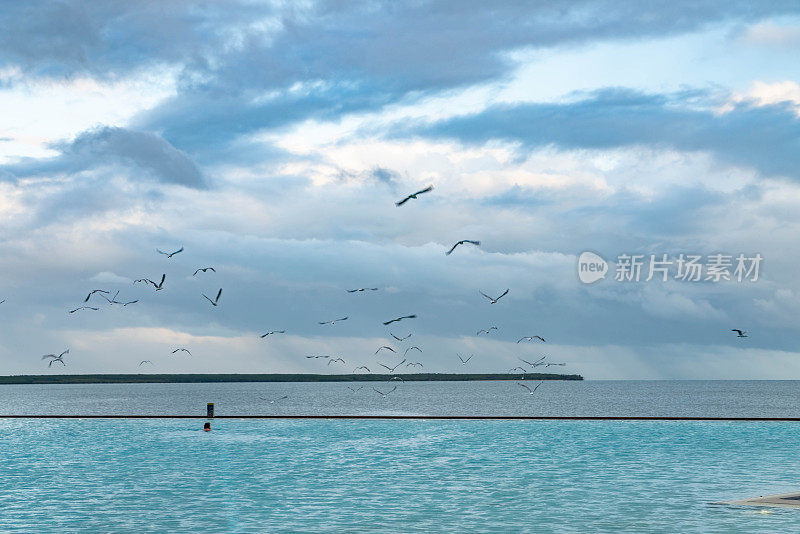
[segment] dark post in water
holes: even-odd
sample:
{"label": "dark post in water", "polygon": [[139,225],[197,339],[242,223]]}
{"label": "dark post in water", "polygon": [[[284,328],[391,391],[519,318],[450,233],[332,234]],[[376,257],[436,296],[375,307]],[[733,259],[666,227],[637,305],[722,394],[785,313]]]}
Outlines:
{"label": "dark post in water", "polygon": [[207,403],[207,417],[209,418],[213,418],[214,416],[214,403]]}

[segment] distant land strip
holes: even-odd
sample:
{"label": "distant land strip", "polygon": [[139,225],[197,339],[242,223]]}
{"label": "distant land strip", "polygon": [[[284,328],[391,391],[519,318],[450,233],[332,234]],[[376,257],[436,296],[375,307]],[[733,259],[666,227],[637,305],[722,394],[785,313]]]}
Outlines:
{"label": "distant land strip", "polygon": [[[20,375],[0,376],[0,385],[29,384],[92,384],[145,383],[225,383],[248,382],[373,382],[386,381],[398,375],[404,381],[478,381],[501,380],[520,380],[522,375],[503,373],[486,374],[444,373],[410,373],[393,375],[387,374],[78,374],[56,375]],[[565,374],[529,373],[524,375],[526,380],[584,380],[581,375]]]}

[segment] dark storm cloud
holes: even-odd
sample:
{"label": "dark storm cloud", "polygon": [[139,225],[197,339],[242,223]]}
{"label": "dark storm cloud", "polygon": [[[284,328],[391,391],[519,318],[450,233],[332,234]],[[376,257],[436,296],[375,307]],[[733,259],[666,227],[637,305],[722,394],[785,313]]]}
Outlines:
{"label": "dark storm cloud", "polygon": [[755,168],[764,174],[800,178],[800,122],[794,110],[787,105],[753,106],[742,103],[729,111],[722,113],[696,107],[698,95],[678,95],[674,97],[651,95],[620,89],[597,91],[591,98],[569,103],[531,103],[495,106],[478,113],[446,120],[417,130],[427,136],[455,138],[464,142],[481,144],[490,140],[502,140],[521,143],[528,150],[549,145],[567,149],[605,149],[641,145],[685,151],[707,151],[723,162]]}
{"label": "dark storm cloud", "polygon": [[52,146],[62,153],[52,158],[26,159],[18,163],[5,166],[5,170],[17,177],[43,176],[62,173],[75,173],[104,166],[117,165],[132,167],[145,172],[152,178],[160,182],[200,189],[207,187],[202,173],[187,155],[154,134],[115,127],[103,127],[83,132],[69,143],[57,143]]}

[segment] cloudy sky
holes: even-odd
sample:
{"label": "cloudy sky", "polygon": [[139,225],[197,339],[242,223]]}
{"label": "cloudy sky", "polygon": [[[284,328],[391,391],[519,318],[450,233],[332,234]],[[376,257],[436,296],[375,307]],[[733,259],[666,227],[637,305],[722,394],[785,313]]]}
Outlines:
{"label": "cloudy sky", "polygon": [[[795,2],[506,2],[79,2],[0,2],[0,301],[0,374],[138,372],[142,358],[155,362],[148,372],[334,372],[312,353],[342,356],[349,363],[336,371],[402,359],[372,354],[388,341],[401,352],[413,340],[426,371],[505,371],[523,358],[545,355],[588,378],[800,378],[800,250],[800,6]],[[613,280],[619,254],[717,255],[762,255],[758,281]],[[593,285],[580,283],[576,256],[588,249],[611,261],[609,276]],[[140,302],[123,308],[92,299],[102,310],[66,313],[97,287]],[[67,369],[45,367],[39,356],[71,348]],[[393,202],[431,183],[436,190],[399,208]],[[159,278],[168,275],[163,292],[131,283],[139,277]],[[479,239],[483,245],[443,254],[458,239]],[[381,321],[413,312],[420,317],[385,328]],[[519,336],[543,334],[548,344],[516,344]],[[477,293],[499,294],[508,287],[511,292],[494,306]],[[225,290],[216,309],[203,299],[221,287]],[[377,286],[380,291],[348,294],[346,288]],[[190,347],[193,357],[169,354],[177,346]],[[261,339],[259,333],[284,328],[288,334]],[[316,323],[344,316],[350,320],[329,327]],[[750,337],[737,340],[730,328],[748,329]],[[169,260],[155,251],[186,249]],[[476,354],[464,367],[455,354]],[[414,336],[401,345],[389,333]],[[497,324],[489,337],[474,333]],[[218,272],[191,274],[208,265]]]}

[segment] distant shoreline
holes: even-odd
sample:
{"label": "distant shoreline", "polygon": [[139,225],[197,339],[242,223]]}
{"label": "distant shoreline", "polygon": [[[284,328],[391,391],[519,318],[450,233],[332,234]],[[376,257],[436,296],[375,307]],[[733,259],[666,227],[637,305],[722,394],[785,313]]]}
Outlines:
{"label": "distant shoreline", "polygon": [[[395,376],[401,377],[403,381],[477,381],[500,380],[520,380],[522,375],[502,373],[488,374],[440,373],[411,373],[399,375],[379,374],[112,374],[58,375],[22,375],[0,376],[0,385],[31,384],[109,384],[132,383],[226,383],[249,382],[365,382],[386,381]],[[581,375],[563,374],[527,373],[524,379],[531,380],[584,380]]]}

